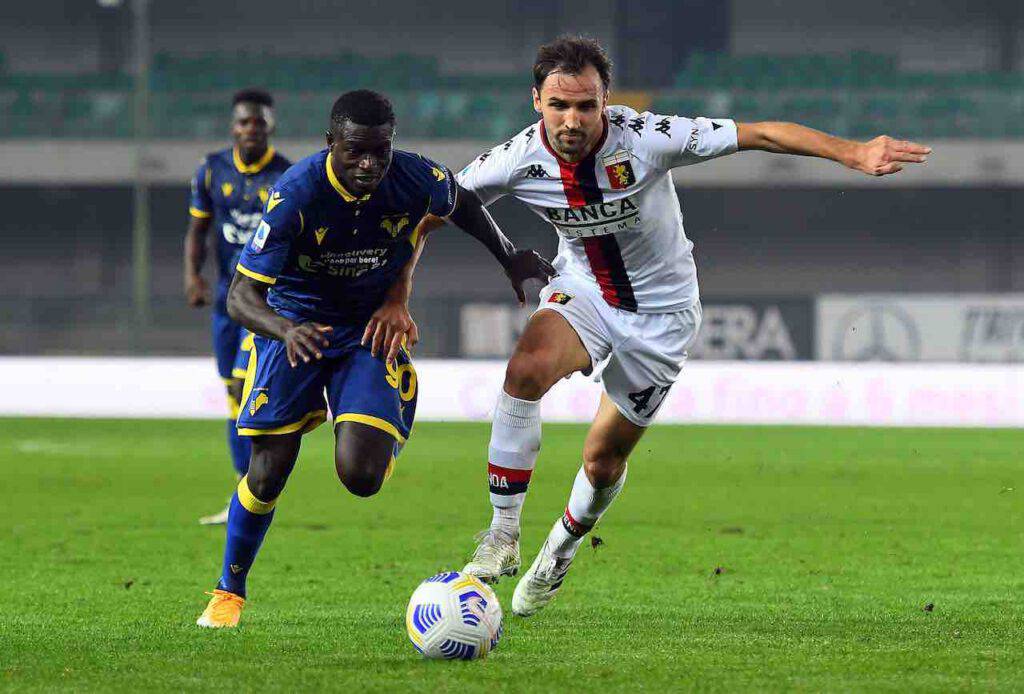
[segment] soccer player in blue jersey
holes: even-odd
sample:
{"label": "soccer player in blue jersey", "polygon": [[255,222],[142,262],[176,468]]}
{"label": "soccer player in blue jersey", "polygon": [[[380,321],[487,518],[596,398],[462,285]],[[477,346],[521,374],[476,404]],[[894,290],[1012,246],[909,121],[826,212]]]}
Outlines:
{"label": "soccer player in blue jersey", "polygon": [[362,90],[345,93],[333,104],[326,149],[297,163],[280,178],[267,203],[263,219],[241,255],[226,303],[231,316],[255,334],[237,425],[239,434],[252,439],[250,466],[231,501],[222,571],[218,585],[197,624],[206,627],[236,627],[245,601],[247,576],[274,515],[275,504],[297,459],[302,435],[326,421],[329,406],[336,437],[334,460],[338,478],[351,493],[364,497],[375,494],[389,475],[396,456],[410,435],[417,399],[417,378],[407,349],[419,336],[408,309],[412,273],[424,244],[424,228],[446,218],[484,244],[501,263],[521,303],[525,301],[522,283],[531,278],[546,280],[553,272],[551,266],[532,250],[517,251],[486,212],[477,197],[461,189],[448,169],[417,154],[391,149],[396,122],[389,101],[377,92]]}
{"label": "soccer player in blue jersey", "polygon": [[[260,221],[271,187],[291,163],[270,147],[269,138],[274,128],[273,99],[266,91],[248,88],[235,94],[232,104],[231,132],[234,143],[232,147],[211,153],[204,157],[191,182],[190,221],[184,244],[184,286],[188,305],[198,308],[213,302],[212,319],[213,344],[218,371],[227,389],[229,416],[226,427],[228,447],[233,466],[239,477],[246,473],[251,449],[247,439],[238,436],[235,426],[251,338],[246,330],[228,316],[226,305],[227,293],[239,254]],[[213,297],[202,273],[208,246],[208,233],[213,229],[217,282]],[[199,519],[201,524],[224,524],[229,511],[225,510]]]}

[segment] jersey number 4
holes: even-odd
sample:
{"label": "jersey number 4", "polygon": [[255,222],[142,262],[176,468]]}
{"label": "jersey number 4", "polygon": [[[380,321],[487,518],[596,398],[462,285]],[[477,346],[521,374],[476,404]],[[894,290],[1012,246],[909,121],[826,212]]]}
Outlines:
{"label": "jersey number 4", "polygon": [[[647,388],[639,391],[627,394],[629,398],[634,405],[633,411],[637,414],[644,414],[646,411],[646,416],[652,416],[664,401],[667,394],[671,387],[671,385],[664,386],[660,388],[652,385]],[[657,390],[659,396],[656,402],[652,404],[651,400]]]}

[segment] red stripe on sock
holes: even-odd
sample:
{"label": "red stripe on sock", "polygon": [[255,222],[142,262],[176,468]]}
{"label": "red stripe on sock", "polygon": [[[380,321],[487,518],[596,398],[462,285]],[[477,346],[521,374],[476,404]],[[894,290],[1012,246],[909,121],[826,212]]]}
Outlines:
{"label": "red stripe on sock", "polygon": [[584,524],[575,519],[567,506],[564,513],[563,520],[563,525],[569,533],[577,537],[581,537],[591,530],[593,526]]}
{"label": "red stripe on sock", "polygon": [[520,469],[506,468],[489,463],[488,468],[488,472],[489,476],[496,476],[499,478],[504,478],[510,483],[529,483],[533,471],[528,469]]}

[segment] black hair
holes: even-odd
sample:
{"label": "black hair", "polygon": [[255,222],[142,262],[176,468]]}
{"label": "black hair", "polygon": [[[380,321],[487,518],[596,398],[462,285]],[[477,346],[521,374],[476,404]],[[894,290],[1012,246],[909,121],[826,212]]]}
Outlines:
{"label": "black hair", "polygon": [[232,106],[242,103],[253,103],[272,108],[274,105],[274,100],[270,93],[265,90],[257,88],[247,88],[239,91],[234,94],[232,102]]}
{"label": "black hair", "polygon": [[394,125],[396,120],[391,103],[384,95],[370,90],[362,89],[347,92],[341,95],[335,102],[332,108],[330,118],[330,127],[333,129],[340,128],[346,120],[359,125],[373,127],[387,124]]}
{"label": "black hair", "polygon": [[597,40],[583,35],[567,35],[560,36],[539,48],[533,68],[534,85],[539,91],[547,77],[554,72],[573,75],[579,75],[589,64],[596,69],[606,90],[610,85],[612,64],[606,52]]}

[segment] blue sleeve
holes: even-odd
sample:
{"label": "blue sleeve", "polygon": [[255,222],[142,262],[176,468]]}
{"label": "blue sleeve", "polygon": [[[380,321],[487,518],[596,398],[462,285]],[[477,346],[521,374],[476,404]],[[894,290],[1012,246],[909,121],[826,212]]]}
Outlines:
{"label": "blue sleeve", "polygon": [[294,193],[289,197],[289,191],[271,191],[262,220],[243,250],[236,269],[240,273],[267,284],[275,284],[289,255],[292,242],[302,230],[304,222],[299,201]]}
{"label": "blue sleeve", "polygon": [[428,212],[439,217],[447,217],[451,215],[456,206],[457,191],[458,187],[454,176],[448,168],[420,155],[416,173],[417,178],[425,188],[429,197]]}
{"label": "blue sleeve", "polygon": [[204,219],[212,217],[213,207],[210,192],[211,171],[208,160],[204,159],[196,171],[191,181],[190,207],[189,211],[191,216],[197,218]]}

